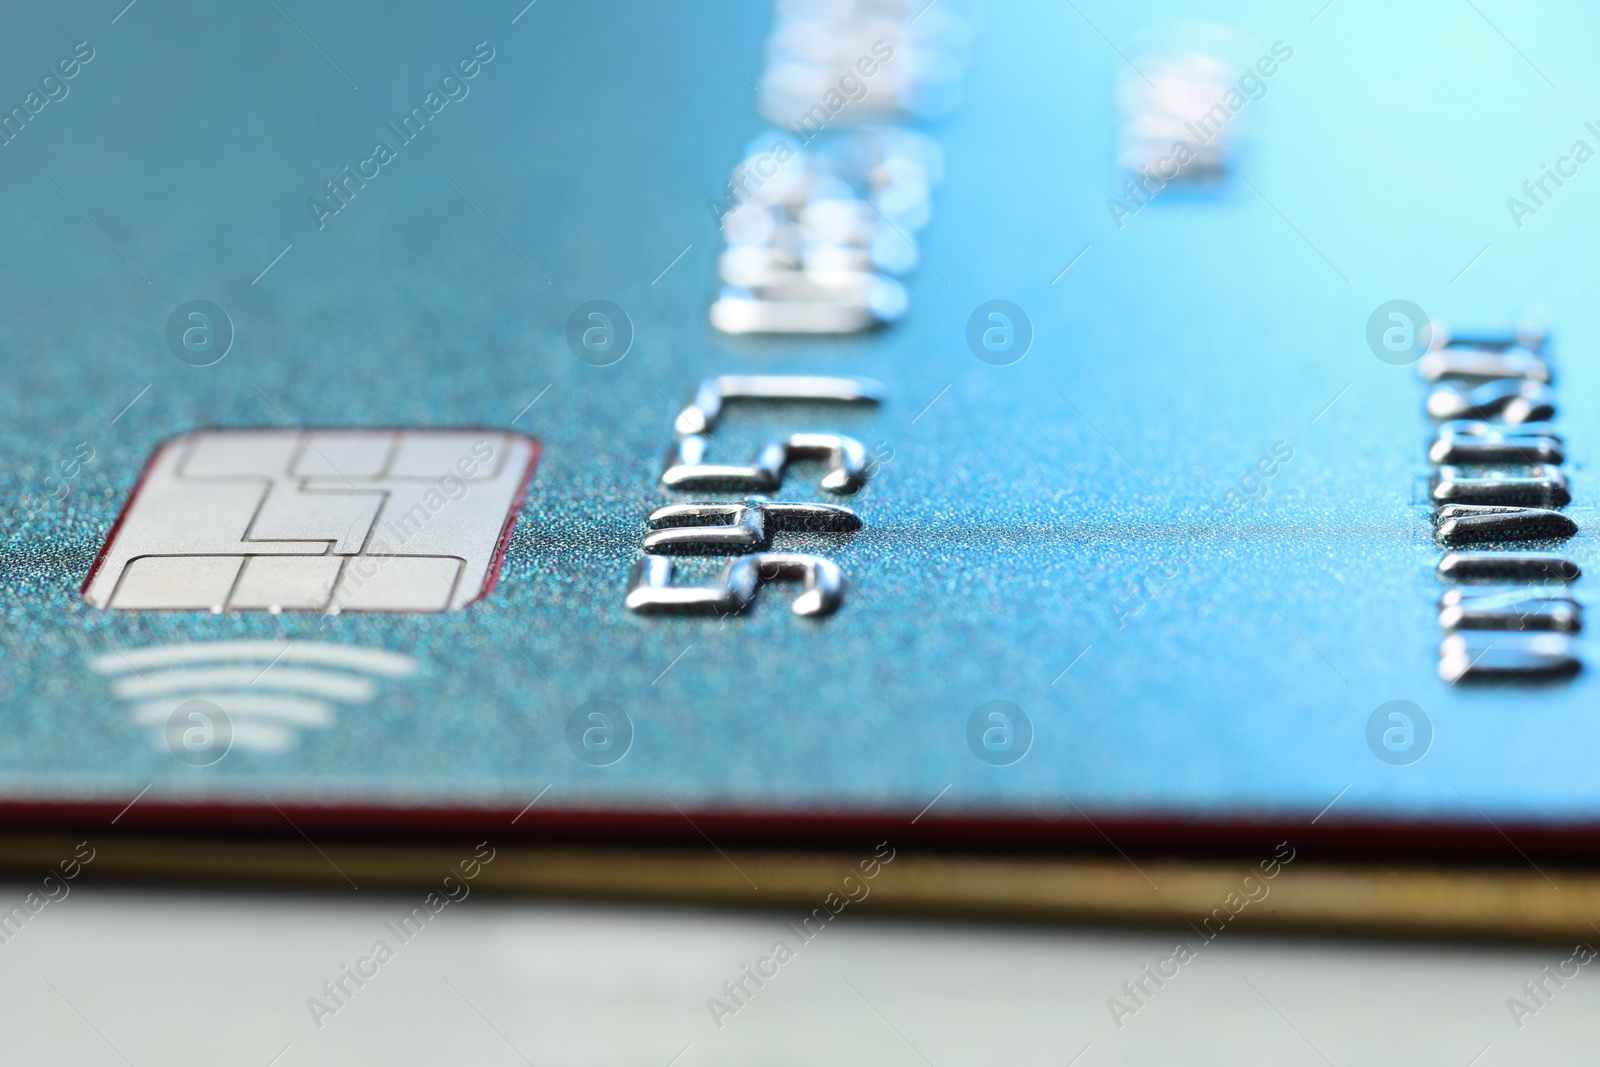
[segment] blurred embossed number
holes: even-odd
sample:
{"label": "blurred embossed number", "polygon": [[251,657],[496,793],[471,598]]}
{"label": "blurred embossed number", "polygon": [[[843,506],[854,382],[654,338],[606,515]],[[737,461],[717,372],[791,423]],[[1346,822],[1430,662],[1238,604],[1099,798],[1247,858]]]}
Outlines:
{"label": "blurred embossed number", "polygon": [[602,767],[614,764],[621,760],[631,748],[634,732],[631,718],[622,708],[611,702],[603,700],[591,700],[577,707],[566,720],[566,737],[569,748],[579,760],[592,766]]}
{"label": "blurred embossed number", "polygon": [[1393,766],[1406,766],[1417,762],[1429,751],[1433,737],[1433,730],[1430,718],[1423,709],[1414,703],[1403,700],[1391,700],[1380,705],[1370,716],[1367,724],[1366,735],[1369,748],[1378,759]]}
{"label": "blurred embossed number", "polygon": [[567,343],[574,355],[584,362],[597,367],[609,366],[618,362],[628,354],[634,339],[633,325],[628,315],[619,305],[607,300],[592,300],[579,305],[569,317],[566,329]]}
{"label": "blurred embossed number", "polygon": [[1366,329],[1366,339],[1370,350],[1383,362],[1396,366],[1408,366],[1420,360],[1432,347],[1432,326],[1427,313],[1415,303],[1404,300],[1391,300],[1377,307],[1369,317]]}
{"label": "blurred embossed number", "polygon": [[226,356],[234,339],[234,328],[228,313],[217,304],[206,300],[190,300],[178,306],[169,317],[166,328],[166,337],[169,348],[183,362],[196,367],[212,366]]}
{"label": "blurred embossed number", "polygon": [[1003,700],[992,700],[980,705],[967,720],[966,735],[968,747],[979,760],[994,766],[1008,766],[1021,760],[1031,748],[1034,732],[1030,717],[1015,703]]}
{"label": "blurred embossed number", "polygon": [[1033,338],[1033,328],[1029,317],[1020,306],[1008,300],[992,300],[979,305],[970,315],[966,329],[966,337],[969,348],[983,362],[996,366],[1007,366],[1020,361],[1030,349]]}
{"label": "blurred embossed number", "polygon": [[182,702],[168,717],[164,738],[168,750],[180,761],[192,766],[201,767],[215,764],[225,756],[231,747],[233,736],[231,719],[216,703],[202,699],[193,699]]}

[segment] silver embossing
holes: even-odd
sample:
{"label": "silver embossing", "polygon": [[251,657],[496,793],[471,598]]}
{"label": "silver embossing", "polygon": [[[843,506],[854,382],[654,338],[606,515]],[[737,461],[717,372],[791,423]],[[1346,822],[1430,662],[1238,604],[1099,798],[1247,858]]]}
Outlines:
{"label": "silver embossing", "polygon": [[1573,560],[1556,553],[1530,552],[1451,552],[1442,557],[1437,569],[1440,578],[1465,582],[1480,581],[1572,581],[1581,576],[1581,569]]}
{"label": "silver embossing", "polygon": [[1436,386],[1428,397],[1426,409],[1429,415],[1440,420],[1474,419],[1481,420],[1496,420],[1505,425],[1518,425],[1549,420],[1555,417],[1556,409],[1553,391],[1538,382],[1518,379],[1493,381],[1465,391],[1453,381]]}
{"label": "silver embossing", "polygon": [[1576,634],[1582,628],[1582,606],[1575,600],[1566,596],[1549,593],[1537,587],[1461,587],[1448,590],[1439,600],[1439,624],[1443,630],[1516,631],[1540,631]]}
{"label": "silver embossing", "polygon": [[1442,424],[1429,448],[1428,459],[1436,464],[1475,465],[1494,465],[1561,464],[1565,458],[1562,436],[1547,423],[1533,423],[1512,427],[1472,420],[1456,420]]}
{"label": "silver embossing", "polygon": [[654,510],[649,517],[653,531],[645,536],[642,546],[646,552],[691,554],[742,553],[767,548],[773,531],[855,532],[863,526],[860,517],[848,508],[828,504],[775,502],[754,496],[742,503],[703,503],[670,505]]}
{"label": "silver embossing", "polygon": [[802,433],[771,440],[762,445],[753,463],[748,465],[707,463],[710,439],[698,434],[684,437],[674,447],[661,477],[662,484],[674,489],[691,490],[739,490],[771,492],[781,488],[787,466],[801,460],[820,460],[829,467],[819,484],[822,489],[839,494],[853,494],[863,487],[868,477],[866,449],[859,441],[844,435],[812,433]]}
{"label": "silver embossing", "polygon": [[1570,502],[1570,492],[1563,472],[1558,468],[1537,465],[1519,470],[1502,470],[1494,469],[1478,472],[1455,466],[1440,466],[1430,480],[1430,498],[1437,504],[1470,504],[1548,508],[1564,506]]}
{"label": "silver embossing", "polygon": [[1563,633],[1501,633],[1468,631],[1449,635],[1440,644],[1438,672],[1442,679],[1453,684],[1465,681],[1504,679],[1534,680],[1567,677],[1577,672],[1581,667],[1572,638]]}
{"label": "silver embossing", "polygon": [[1524,349],[1536,355],[1543,355],[1549,339],[1547,331],[1535,322],[1522,323],[1510,331],[1491,333],[1471,334],[1454,331],[1446,324],[1435,322],[1432,326],[1432,348],[1483,349],[1501,353],[1516,349]]}
{"label": "silver embossing", "polygon": [[697,389],[694,400],[680,412],[675,421],[675,431],[681,435],[711,433],[725,405],[731,401],[794,402],[819,402],[869,404],[881,403],[885,388],[878,382],[866,378],[774,375],[726,375],[704,380]]}
{"label": "silver embossing", "polygon": [[1439,508],[1436,517],[1435,539],[1440,545],[1457,546],[1495,541],[1531,541],[1564,540],[1578,533],[1577,523],[1559,512],[1542,508],[1509,507],[1450,504]]}
{"label": "silver embossing", "polygon": [[769,552],[742,556],[728,562],[715,584],[704,586],[673,586],[675,563],[670,557],[655,555],[643,557],[636,566],[625,604],[635,612],[657,614],[712,614],[724,616],[741,612],[751,604],[760,585],[780,581],[802,581],[803,589],[791,604],[791,612],[802,617],[820,617],[836,612],[843,599],[843,574],[835,562],[808,554]]}
{"label": "silver embossing", "polygon": [[1464,347],[1447,347],[1429,352],[1418,363],[1418,374],[1427,382],[1456,381],[1484,381],[1519,378],[1549,385],[1553,379],[1548,363],[1528,351],[1516,349],[1498,351],[1490,348]]}

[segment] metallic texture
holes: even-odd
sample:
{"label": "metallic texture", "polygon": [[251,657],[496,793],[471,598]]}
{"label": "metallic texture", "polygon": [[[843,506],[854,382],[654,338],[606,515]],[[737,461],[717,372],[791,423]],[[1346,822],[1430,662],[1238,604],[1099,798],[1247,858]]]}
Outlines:
{"label": "metallic texture", "polygon": [[821,402],[877,405],[884,399],[884,385],[866,378],[789,375],[725,375],[704,380],[696,390],[694,400],[679,413],[673,426],[679,435],[709,434],[713,431],[725,405],[731,401],[780,402]]}
{"label": "metallic texture", "polygon": [[1523,349],[1535,355],[1542,356],[1549,341],[1548,331],[1536,322],[1523,323],[1511,330],[1494,333],[1462,333],[1452,330],[1447,324],[1436,322],[1432,324],[1432,348],[1437,349],[1475,349],[1503,353],[1516,349]]}
{"label": "metallic texture", "polygon": [[1537,587],[1464,587],[1449,590],[1440,598],[1438,623],[1446,631],[1468,630],[1491,631],[1547,631],[1576,635],[1582,628],[1582,606],[1573,598],[1548,593]]}
{"label": "metallic texture", "polygon": [[1445,323],[1433,322],[1429,353],[1418,363],[1418,375],[1429,383],[1455,381],[1482,382],[1503,379],[1525,379],[1547,385],[1554,381],[1551,366],[1545,355],[1550,335],[1541,325],[1529,323],[1505,332],[1473,334],[1455,332]]}
{"label": "metallic texture", "polygon": [[1564,473],[1557,467],[1533,466],[1520,471],[1489,470],[1478,473],[1469,473],[1470,469],[1453,466],[1440,466],[1430,480],[1431,500],[1437,504],[1453,504],[1492,505],[1548,508],[1564,506],[1570,502],[1571,496]]}
{"label": "metallic texture", "polygon": [[462,609],[493,588],[507,533],[537,461],[538,447],[529,437],[502,431],[232,429],[199,431],[160,444],[85,583],[84,597],[99,608],[183,611],[373,611],[432,612]]}
{"label": "metallic texture", "polygon": [[[1543,358],[1546,336],[1530,328],[1492,337],[1451,337],[1445,327],[1436,327],[1433,350],[1420,362],[1419,375],[1436,385],[1426,401],[1428,414],[1446,421],[1429,448],[1429,460],[1438,465],[1431,482],[1431,498],[1438,506],[1434,539],[1446,547],[1568,540],[1580,532],[1576,521],[1550,508],[1568,505],[1572,499],[1561,464],[1565,458],[1564,440],[1545,422],[1556,415],[1550,368]],[[1438,625],[1447,633],[1439,648],[1438,673],[1443,681],[1556,679],[1573,676],[1582,668],[1571,636],[1582,628],[1581,606],[1569,597],[1532,588],[1468,586],[1447,591],[1439,600]],[[1538,582],[1548,586],[1574,580],[1582,574],[1579,565],[1562,554],[1486,550],[1478,553],[1449,552],[1438,564],[1438,576],[1463,582]],[[1461,383],[1487,382],[1464,391]]]}
{"label": "metallic texture", "polygon": [[[1225,56],[1211,53],[1210,48],[1225,49],[1227,41],[1182,41],[1172,41],[1135,57],[1128,71],[1120,72],[1115,96],[1121,113],[1117,159],[1122,170],[1138,180],[1153,172],[1166,183],[1195,186],[1214,186],[1228,178],[1238,158],[1238,129],[1224,124],[1215,135],[1202,140],[1192,132],[1195,119],[1210,102],[1225,97],[1238,73]],[[1192,149],[1190,155],[1174,161],[1174,144],[1181,142]]]}
{"label": "metallic texture", "polygon": [[897,321],[905,312],[908,300],[904,286],[895,279],[873,277],[862,280],[858,292],[846,296],[798,281],[788,285],[748,288],[726,287],[710,308],[710,322],[717,330],[730,335],[793,334],[851,334],[873,330]]}
{"label": "metallic texture", "polygon": [[840,568],[830,560],[809,554],[768,552],[747,557],[735,562],[747,562],[755,568],[761,583],[801,581],[803,585],[802,593],[791,603],[792,613],[806,617],[817,617],[833,614],[842,603],[844,579]]}
{"label": "metallic texture", "polygon": [[773,531],[855,532],[863,526],[860,517],[848,508],[826,504],[774,502],[753,496],[743,503],[721,504],[676,504],[656,509],[648,516],[653,531],[645,536],[641,546],[648,553],[671,554],[740,553],[767,549]]}
{"label": "metallic texture", "polygon": [[1527,424],[1513,428],[1480,421],[1456,420],[1441,425],[1428,451],[1429,462],[1437,464],[1476,465],[1561,464],[1566,460],[1562,436],[1550,425],[1542,423]]}
{"label": "metallic texture", "polygon": [[1465,681],[1494,680],[1551,680],[1573,676],[1581,667],[1573,640],[1564,633],[1527,634],[1472,632],[1450,634],[1440,643],[1438,673],[1443,680],[1453,684]]}
{"label": "metallic texture", "polygon": [[1435,539],[1440,545],[1455,546],[1496,541],[1523,541],[1566,540],[1578,532],[1578,525],[1565,515],[1553,510],[1536,508],[1449,504],[1438,509]]}
{"label": "metallic texture", "polygon": [[758,135],[726,187],[730,198],[718,212],[727,246],[716,263],[723,287],[710,312],[711,325],[725,334],[848,334],[868,331],[899,320],[907,310],[910,292],[900,280],[922,260],[915,236],[931,219],[931,191],[942,171],[942,153],[929,137],[908,129],[857,130],[800,147],[792,130]]}
{"label": "metallic texture", "polygon": [[1465,391],[1453,382],[1436,386],[1427,399],[1427,413],[1434,418],[1441,420],[1474,419],[1495,419],[1506,425],[1519,425],[1553,419],[1556,413],[1554,395],[1550,388],[1537,382],[1519,379],[1493,381]]}
{"label": "metallic texture", "polygon": [[846,495],[858,492],[866,483],[868,477],[866,449],[859,441],[843,435],[820,433],[800,433],[768,441],[759,448],[755,462],[749,465],[706,463],[706,457],[711,448],[709,438],[694,433],[679,440],[673,448],[661,477],[662,484],[678,490],[737,490],[772,492],[781,488],[787,467],[794,462],[816,460],[826,463],[828,470],[819,483],[823,490]]}
{"label": "metallic texture", "polygon": [[1518,349],[1505,350],[1488,347],[1443,347],[1429,352],[1418,364],[1418,373],[1423,380],[1432,383],[1448,381],[1489,381],[1503,379],[1523,379],[1547,385],[1553,381],[1550,366],[1545,360],[1526,350]]}
{"label": "metallic texture", "polygon": [[[918,23],[921,10],[902,3],[865,2],[777,3],[766,47],[766,66],[760,78],[758,97],[762,113],[770,121],[808,135],[828,121],[854,126],[931,118],[947,113],[959,100],[966,59],[964,43],[971,31],[960,14],[944,10],[943,20]],[[861,84],[863,73],[871,87],[833,117],[817,105],[834,84]]]}
{"label": "metallic texture", "polygon": [[1570,559],[1557,553],[1523,552],[1456,552],[1445,555],[1438,564],[1437,573],[1441,578],[1459,581],[1572,581],[1581,576],[1581,567]]}
{"label": "metallic texture", "polygon": [[636,566],[626,605],[632,611],[648,614],[710,614],[725,616],[741,612],[749,606],[761,585],[779,581],[802,581],[803,589],[790,606],[794,614],[806,617],[819,617],[834,613],[843,601],[843,574],[834,562],[814,555],[770,552],[742,556],[727,563],[715,584],[704,586],[674,586],[675,563],[671,558],[653,555],[642,558]]}
{"label": "metallic texture", "polygon": [[638,560],[626,599],[627,607],[636,612],[648,614],[712,614],[724,616],[740,612],[750,604],[756,585],[755,573],[748,565],[750,557],[742,557],[729,563],[715,584],[704,586],[672,586],[676,566],[670,558],[651,555]]}

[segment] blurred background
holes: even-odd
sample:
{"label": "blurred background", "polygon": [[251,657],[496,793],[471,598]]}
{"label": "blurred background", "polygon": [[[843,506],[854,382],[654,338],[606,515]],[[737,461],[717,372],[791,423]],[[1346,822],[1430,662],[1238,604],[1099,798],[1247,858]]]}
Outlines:
{"label": "blurred background", "polygon": [[[1584,1062],[1600,995],[1591,974],[1581,973],[1518,1029],[1505,1002],[1573,956],[1571,945],[1522,946],[1230,934],[1217,938],[1117,1029],[1105,1003],[1194,933],[1186,928],[1117,929],[899,920],[845,913],[718,1028],[705,1004],[767,952],[804,913],[520,902],[477,895],[449,907],[361,988],[317,1027],[307,1003],[380,940],[398,941],[386,926],[418,905],[419,895],[198,892],[178,886],[159,890],[81,888],[0,948],[0,986],[8,1006],[6,1049],[21,1062],[254,1065],[475,1062],[490,1064],[809,1064],[845,1061],[899,1065],[1010,1062],[1034,1065],[1231,1064],[1246,1058],[1286,1065],[1393,1063],[1468,1065]],[[12,883],[1,900],[20,898],[29,887]]]}

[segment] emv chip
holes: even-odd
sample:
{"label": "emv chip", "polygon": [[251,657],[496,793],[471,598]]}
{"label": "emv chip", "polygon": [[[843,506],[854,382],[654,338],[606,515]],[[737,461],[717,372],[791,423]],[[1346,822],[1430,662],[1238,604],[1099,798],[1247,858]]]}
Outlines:
{"label": "emv chip", "polygon": [[159,446],[101,552],[82,592],[95,607],[136,610],[255,610],[436,612],[463,608],[492,589],[509,532],[539,454],[536,441],[515,433],[467,430],[209,430],[171,439]]}

